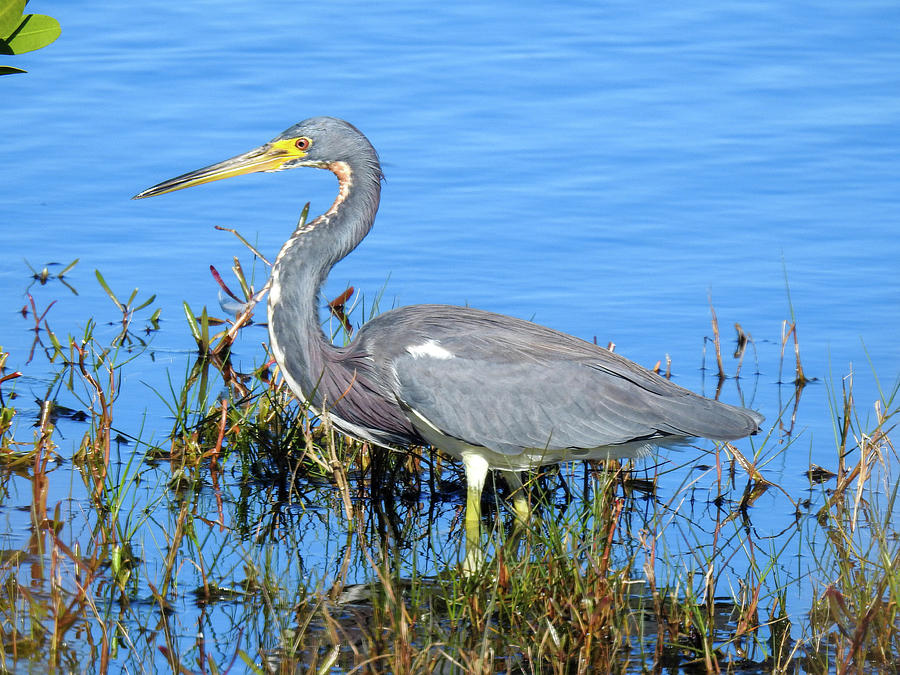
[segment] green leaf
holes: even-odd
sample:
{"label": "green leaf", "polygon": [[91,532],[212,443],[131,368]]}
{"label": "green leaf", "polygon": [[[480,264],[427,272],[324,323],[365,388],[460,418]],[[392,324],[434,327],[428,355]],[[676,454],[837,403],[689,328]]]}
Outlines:
{"label": "green leaf", "polygon": [[6,38],[11,35],[16,28],[20,25],[26,4],[25,0],[0,0],[0,38]]}
{"label": "green leaf", "polygon": [[53,356],[51,360],[58,355],[63,355],[64,353],[62,345],[55,334],[48,329],[48,335],[51,342],[54,348],[54,352]]}
{"label": "green leaf", "polygon": [[53,17],[37,14],[28,14],[6,41],[8,48],[15,54],[19,54],[45,47],[57,39],[61,33],[60,23]]}
{"label": "green leaf", "polygon": [[200,343],[201,337],[195,316],[193,312],[186,301],[183,301],[183,305],[185,316],[187,317],[190,330],[192,335],[197,342]]}
{"label": "green leaf", "polygon": [[156,295],[154,293],[150,298],[145,301],[136,307],[135,307],[134,311],[137,312],[151,304],[156,299]]}
{"label": "green leaf", "polygon": [[298,222],[297,227],[302,227],[306,224],[309,212],[310,206],[310,202],[307,202],[302,209],[300,217]]}
{"label": "green leaf", "polygon": [[200,318],[200,329],[201,335],[200,344],[202,353],[205,355],[208,351],[210,343],[210,335],[209,331],[210,325],[209,318],[207,313],[206,306],[204,306]]}
{"label": "green leaf", "polygon": [[115,295],[106,282],[99,270],[95,270],[95,274],[97,279],[101,286],[103,288],[120,311],[125,312],[125,308]]}
{"label": "green leaf", "polygon": [[28,71],[10,66],[0,66],[0,75],[4,75],[13,74],[24,73]]}
{"label": "green leaf", "polygon": [[61,278],[70,271],[76,266],[80,259],[76,258],[63,269],[57,276]]}

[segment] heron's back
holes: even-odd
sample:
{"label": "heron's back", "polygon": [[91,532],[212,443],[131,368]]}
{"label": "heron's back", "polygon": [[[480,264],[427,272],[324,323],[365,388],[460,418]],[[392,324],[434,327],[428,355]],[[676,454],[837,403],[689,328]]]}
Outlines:
{"label": "heron's back", "polygon": [[699,396],[602,347],[530,322],[475,309],[440,305],[420,305],[396,309],[381,315],[362,328],[352,350],[373,360],[373,371],[425,437],[435,434],[510,457],[533,448],[546,452],[608,448],[608,454],[633,454],[633,447],[691,437],[730,440],[756,433],[764,417],[753,411],[728,405]]}

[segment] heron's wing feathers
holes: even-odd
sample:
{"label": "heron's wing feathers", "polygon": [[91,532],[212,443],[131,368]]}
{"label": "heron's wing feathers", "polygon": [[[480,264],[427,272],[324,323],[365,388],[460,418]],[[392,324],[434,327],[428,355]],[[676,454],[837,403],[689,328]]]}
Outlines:
{"label": "heron's wing feathers", "polygon": [[607,350],[535,324],[475,310],[450,307],[454,312],[447,322],[426,314],[394,317],[408,320],[407,330],[396,335],[388,367],[395,380],[392,387],[400,404],[442,433],[472,445],[483,446],[505,454],[515,454],[526,448],[542,449],[591,448],[696,436],[725,440],[745,436],[756,431],[762,418],[756,413],[700,397]]}

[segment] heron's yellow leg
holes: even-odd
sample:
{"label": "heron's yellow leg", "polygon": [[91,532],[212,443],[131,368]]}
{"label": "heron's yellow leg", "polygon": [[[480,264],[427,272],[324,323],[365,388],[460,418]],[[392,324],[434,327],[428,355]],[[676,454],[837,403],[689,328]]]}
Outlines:
{"label": "heron's yellow leg", "polygon": [[480,521],[481,515],[480,500],[481,496],[480,492],[469,486],[468,490],[465,517],[465,543],[466,553],[463,565],[463,569],[466,574],[475,573],[484,563],[484,554],[481,545]]}
{"label": "heron's yellow leg", "polygon": [[523,487],[521,476],[520,472],[504,472],[504,477],[509,487],[513,494],[513,510],[518,526],[523,527],[527,525],[531,515],[531,508]]}
{"label": "heron's yellow leg", "polygon": [[462,458],[466,472],[467,486],[467,499],[465,517],[466,553],[463,565],[464,574],[472,574],[482,567],[484,560],[484,553],[482,548],[480,527],[481,513],[481,496],[488,468],[488,461],[480,455],[472,453],[463,453]]}

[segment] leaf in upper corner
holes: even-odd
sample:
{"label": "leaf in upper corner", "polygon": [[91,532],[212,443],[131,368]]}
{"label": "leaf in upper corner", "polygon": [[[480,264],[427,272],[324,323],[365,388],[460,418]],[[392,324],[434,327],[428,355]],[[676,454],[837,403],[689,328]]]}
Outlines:
{"label": "leaf in upper corner", "polygon": [[61,33],[60,23],[54,18],[46,15],[36,14],[30,14],[25,16],[20,24],[6,40],[6,45],[12,54],[19,54],[45,47],[55,41]]}
{"label": "leaf in upper corner", "polygon": [[6,38],[12,34],[21,23],[26,3],[26,0],[0,0],[0,38]]}

